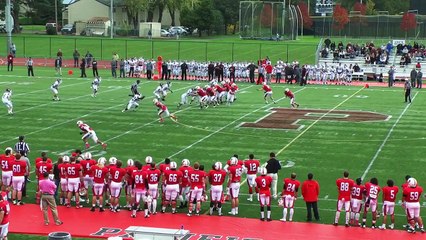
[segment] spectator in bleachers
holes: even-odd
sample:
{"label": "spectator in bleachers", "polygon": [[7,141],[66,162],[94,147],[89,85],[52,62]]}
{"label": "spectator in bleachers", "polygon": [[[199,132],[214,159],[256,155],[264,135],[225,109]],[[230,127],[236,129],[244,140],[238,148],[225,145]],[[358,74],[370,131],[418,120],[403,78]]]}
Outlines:
{"label": "spectator in bleachers", "polygon": [[370,64],[371,63],[371,59],[369,54],[367,54],[369,53],[365,54],[365,64]]}
{"label": "spectator in bleachers", "polygon": [[361,69],[357,63],[355,63],[355,65],[353,67],[353,71],[356,72],[361,72]]}
{"label": "spectator in bleachers", "polygon": [[330,45],[330,49],[331,51],[335,51],[336,47],[335,41],[334,43],[333,41]]}
{"label": "spectator in bleachers", "polygon": [[405,56],[405,54],[401,56],[400,62],[400,66],[404,66],[406,61]]}
{"label": "spectator in bleachers", "polygon": [[393,47],[393,44],[389,41],[386,46],[386,50],[387,54],[389,54],[390,55],[392,51]]}
{"label": "spectator in bleachers", "polygon": [[327,58],[328,56],[328,52],[326,48],[323,48],[321,52],[321,57],[323,58]]}
{"label": "spectator in bleachers", "polygon": [[331,41],[328,37],[324,42],[327,49],[331,48],[330,47]]}
{"label": "spectator in bleachers", "polygon": [[386,53],[384,51],[380,56],[379,64],[384,65],[382,64],[387,64],[388,60],[388,57]]}
{"label": "spectator in bleachers", "polygon": [[421,69],[421,65],[420,62],[417,62],[416,67],[416,69]]}

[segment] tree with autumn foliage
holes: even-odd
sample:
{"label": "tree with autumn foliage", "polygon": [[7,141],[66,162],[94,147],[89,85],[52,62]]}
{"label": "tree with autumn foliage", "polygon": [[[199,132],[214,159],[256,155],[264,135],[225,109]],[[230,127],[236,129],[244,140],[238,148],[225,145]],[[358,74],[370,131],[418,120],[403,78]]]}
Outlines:
{"label": "tree with autumn foliage", "polygon": [[299,2],[298,5],[299,9],[300,9],[303,20],[303,27],[306,29],[311,29],[313,24],[313,21],[310,15],[309,14],[308,9],[308,5],[304,2]]}
{"label": "tree with autumn foliage", "polygon": [[356,11],[360,12],[361,15],[366,15],[367,9],[367,8],[366,4],[363,4],[359,2],[356,2],[353,7],[354,11]]}
{"label": "tree with autumn foliage", "polygon": [[348,10],[339,4],[336,4],[335,8],[334,9],[333,16],[334,22],[333,27],[337,30],[343,30],[345,26],[349,21],[349,17]]}
{"label": "tree with autumn foliage", "polygon": [[414,13],[407,12],[403,15],[400,27],[406,34],[407,36],[408,31],[416,29],[417,24],[416,17]]}

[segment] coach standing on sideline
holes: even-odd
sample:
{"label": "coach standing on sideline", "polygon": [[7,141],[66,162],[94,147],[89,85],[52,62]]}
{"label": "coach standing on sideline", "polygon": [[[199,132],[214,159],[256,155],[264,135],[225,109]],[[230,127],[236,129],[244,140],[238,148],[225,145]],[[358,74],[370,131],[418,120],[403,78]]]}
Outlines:
{"label": "coach standing on sideline", "polygon": [[40,192],[42,195],[41,199],[42,201],[42,206],[43,214],[45,225],[49,225],[48,208],[50,208],[56,225],[62,225],[63,223],[64,222],[60,221],[58,215],[56,202],[54,196],[57,187],[56,186],[54,182],[49,179],[49,173],[44,171],[43,175],[44,179],[39,182],[39,186]]}
{"label": "coach standing on sideline", "polygon": [[302,195],[306,204],[307,210],[307,220],[308,222],[312,221],[312,213],[311,209],[313,209],[315,219],[319,222],[319,216],[317,203],[318,201],[319,192],[320,190],[318,182],[315,180],[313,180],[313,175],[314,174],[310,173],[308,175],[308,179],[303,182],[302,187]]}
{"label": "coach standing on sideline", "polygon": [[408,99],[410,104],[411,102],[411,89],[412,87],[410,82],[407,77],[405,80],[404,86],[405,98],[405,102],[406,104]]}
{"label": "coach standing on sideline", "polygon": [[280,162],[275,158],[275,153],[271,152],[270,154],[270,158],[267,162],[267,163],[266,167],[268,176],[270,176],[272,179],[272,188],[273,198],[276,199],[277,197],[277,188],[278,176],[278,172],[281,168]]}

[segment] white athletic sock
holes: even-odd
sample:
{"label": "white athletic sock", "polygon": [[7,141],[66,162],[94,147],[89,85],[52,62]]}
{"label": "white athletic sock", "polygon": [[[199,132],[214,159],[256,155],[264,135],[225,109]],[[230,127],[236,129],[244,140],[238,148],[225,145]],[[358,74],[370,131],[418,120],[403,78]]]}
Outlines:
{"label": "white athletic sock", "polygon": [[152,211],[155,212],[156,212],[157,206],[157,199],[153,199],[152,204]]}
{"label": "white athletic sock", "polygon": [[287,208],[284,208],[283,211],[283,219],[286,219],[287,215]]}
{"label": "white athletic sock", "polygon": [[345,223],[348,224],[349,224],[350,214],[349,210],[348,212],[347,210],[345,217],[345,221],[346,219]]}
{"label": "white athletic sock", "polygon": [[263,220],[264,216],[264,211],[261,211],[261,217]]}
{"label": "white athletic sock", "polygon": [[340,216],[340,211],[336,211],[335,218],[335,219],[334,223],[338,223]]}
{"label": "white athletic sock", "polygon": [[271,211],[269,209],[267,212],[267,218],[270,219],[271,217]]}
{"label": "white athletic sock", "polygon": [[289,221],[292,221],[294,212],[294,210],[295,209],[291,208],[290,209]]}

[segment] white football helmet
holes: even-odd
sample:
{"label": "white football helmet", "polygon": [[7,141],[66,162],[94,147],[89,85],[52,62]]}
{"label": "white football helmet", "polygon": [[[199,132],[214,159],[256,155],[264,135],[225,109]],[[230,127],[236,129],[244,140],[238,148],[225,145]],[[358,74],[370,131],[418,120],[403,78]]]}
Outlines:
{"label": "white football helmet", "polygon": [[289,88],[287,88],[286,87],[285,92],[288,92],[289,90]]}
{"label": "white football helmet", "polygon": [[69,156],[63,156],[63,162],[69,162],[70,160]]}
{"label": "white football helmet", "polygon": [[232,157],[230,160],[230,165],[237,165],[238,163],[238,159],[236,157]]}
{"label": "white football helmet", "polygon": [[106,162],[106,158],[104,157],[100,157],[98,160],[98,164],[106,165],[105,164]]}
{"label": "white football helmet", "polygon": [[267,175],[267,171],[266,167],[261,167],[260,170],[260,174],[263,175]]}
{"label": "white football helmet", "polygon": [[155,105],[158,101],[158,99],[154,98],[153,101],[153,102]]}
{"label": "white football helmet", "polygon": [[77,125],[79,125],[83,124],[83,121],[79,120],[78,122],[77,120]]}
{"label": "white football helmet", "polygon": [[134,166],[134,160],[132,159],[128,159],[127,164],[127,166]]}
{"label": "white football helmet", "polygon": [[145,159],[146,164],[151,164],[153,160],[151,156],[147,156]]}
{"label": "white football helmet", "polygon": [[183,159],[182,162],[182,166],[190,166],[190,161],[187,159]]}
{"label": "white football helmet", "polygon": [[200,86],[196,86],[195,89],[198,89],[196,90],[200,89]]}
{"label": "white football helmet", "polygon": [[11,147],[7,147],[5,150],[6,151],[10,150],[10,153],[13,154],[13,149]]}
{"label": "white football helmet", "polygon": [[170,162],[170,169],[177,169],[177,163],[173,161],[174,162]]}
{"label": "white football helmet", "polygon": [[92,156],[90,152],[86,152],[84,155],[84,159],[89,160],[93,159],[92,158]]}
{"label": "white football helmet", "polygon": [[118,159],[114,157],[110,157],[109,160],[109,164],[116,164],[117,160]]}
{"label": "white football helmet", "polygon": [[407,181],[409,187],[414,188],[417,186],[417,180],[414,178],[409,178]]}
{"label": "white football helmet", "polygon": [[214,169],[217,170],[221,170],[222,168],[222,163],[220,162],[216,162],[214,165]]}

